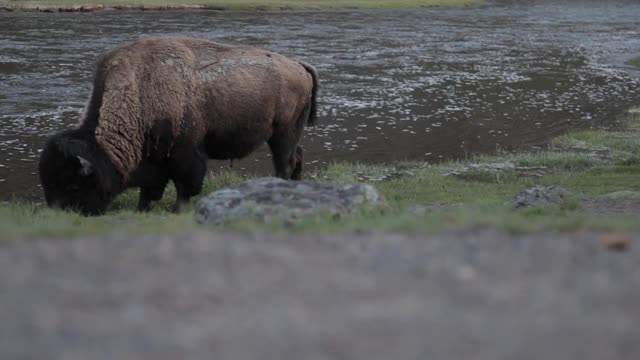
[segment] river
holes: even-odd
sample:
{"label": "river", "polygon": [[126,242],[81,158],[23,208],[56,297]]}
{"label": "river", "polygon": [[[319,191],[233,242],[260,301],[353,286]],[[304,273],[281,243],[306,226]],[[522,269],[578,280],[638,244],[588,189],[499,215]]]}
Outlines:
{"label": "river", "polygon": [[[303,143],[307,168],[313,169],[333,161],[388,162],[414,160],[432,163],[476,154],[544,147],[549,138],[576,129],[616,127],[624,110],[640,103],[640,73],[623,63],[640,52],[640,4],[604,3],[487,5],[475,8],[380,11],[280,12],[229,12],[201,11],[61,13],[0,13],[0,199],[20,198],[39,199],[37,160],[47,135],[77,125],[90,91],[95,61],[101,52],[125,41],[151,36],[189,36],[230,43],[253,45],[307,61],[317,67],[321,80],[319,126],[307,129]],[[266,147],[252,156],[233,165],[239,171],[261,176],[272,173]],[[224,162],[211,162],[212,170],[228,166]]]}

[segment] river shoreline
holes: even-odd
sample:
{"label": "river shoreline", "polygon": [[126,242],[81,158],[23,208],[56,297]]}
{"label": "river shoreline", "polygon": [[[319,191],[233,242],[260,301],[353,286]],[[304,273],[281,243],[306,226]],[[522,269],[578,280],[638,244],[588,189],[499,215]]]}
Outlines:
{"label": "river shoreline", "polygon": [[[414,162],[398,162],[394,164],[367,165],[360,163],[334,163],[318,172],[309,173],[308,179],[316,182],[343,184],[367,183],[376,187],[389,202],[389,207],[382,211],[363,211],[338,219],[331,216],[320,216],[287,225],[246,220],[228,223],[215,229],[229,231],[271,233],[282,232],[304,234],[348,233],[353,231],[398,232],[406,234],[431,234],[454,230],[486,227],[518,233],[563,232],[584,232],[639,233],[640,227],[636,219],[640,211],[640,189],[637,184],[640,167],[640,107],[628,109],[625,126],[615,131],[591,130],[574,132],[553,139],[547,150],[475,156],[464,161],[433,164]],[[133,188],[117,197],[107,215],[100,217],[84,217],[76,213],[50,209],[38,202],[16,200],[0,203],[0,240],[35,238],[69,238],[103,236],[114,233],[113,225],[118,224],[117,232],[125,234],[178,234],[208,227],[195,227],[192,212],[174,214],[169,212],[175,195],[174,187],[168,186],[162,199],[147,213],[133,212],[139,194]],[[508,204],[515,194],[537,185],[561,186],[572,194],[559,205],[543,208],[532,208],[516,211]],[[229,171],[206,176],[202,196],[245,181],[248,177]]]}

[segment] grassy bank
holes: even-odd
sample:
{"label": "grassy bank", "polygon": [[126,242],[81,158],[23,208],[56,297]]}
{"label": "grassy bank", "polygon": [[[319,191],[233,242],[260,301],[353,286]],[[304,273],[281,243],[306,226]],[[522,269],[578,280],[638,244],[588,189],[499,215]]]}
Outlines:
{"label": "grassy bank", "polygon": [[[595,230],[620,231],[640,231],[637,215],[608,217],[589,212],[583,206],[584,200],[619,191],[640,191],[640,116],[636,116],[621,131],[585,131],[570,134],[554,139],[548,151],[513,153],[474,157],[461,162],[451,162],[430,166],[424,163],[406,162],[389,165],[372,165],[341,163],[333,164],[312,176],[318,181],[343,183],[362,182],[371,183],[384,193],[390,205],[384,210],[368,210],[340,219],[320,217],[285,227],[280,224],[268,225],[249,222],[240,222],[227,225],[222,229],[309,232],[328,232],[366,230],[376,230],[424,233],[453,228],[480,226],[493,226],[514,231],[558,230],[562,231]],[[162,233],[188,231],[197,228],[190,214],[176,215],[168,212],[174,194],[171,189],[151,213],[143,214],[134,212],[137,196],[133,190],[117,198],[111,212],[102,217],[89,218],[28,203],[9,203],[0,206],[0,225],[4,238],[50,236],[64,237],[83,234],[94,235],[117,230],[131,233],[154,232]],[[516,192],[538,184],[545,185],[560,185],[572,192],[573,196],[558,206],[547,208],[532,208],[514,211],[508,202]],[[207,178],[204,194],[244,180],[240,175],[229,172]]]}
{"label": "grassy bank", "polygon": [[20,7],[29,6],[75,6],[97,4],[108,6],[129,5],[163,6],[172,5],[204,5],[232,10],[318,10],[351,9],[357,8],[364,9],[393,9],[427,7],[460,7],[480,4],[481,0],[396,0],[392,1],[384,0],[261,0],[143,0],[0,0],[0,4],[12,5]]}

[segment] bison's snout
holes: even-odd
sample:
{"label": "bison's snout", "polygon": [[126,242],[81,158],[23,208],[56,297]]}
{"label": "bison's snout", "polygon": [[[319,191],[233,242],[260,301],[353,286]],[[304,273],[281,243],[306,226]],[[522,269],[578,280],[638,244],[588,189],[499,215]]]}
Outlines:
{"label": "bison's snout", "polygon": [[79,213],[84,216],[90,217],[91,216],[99,216],[104,214],[104,210],[98,208],[94,208],[79,206],[75,205],[77,206],[63,206],[63,209]]}
{"label": "bison's snout", "polygon": [[92,209],[90,210],[81,210],[80,213],[84,216],[90,217],[95,216],[100,216],[104,214],[104,212],[100,210]]}
{"label": "bison's snout", "polygon": [[53,209],[61,209],[63,208],[61,203],[57,201],[55,201],[47,200],[47,206]]}
{"label": "bison's snout", "polygon": [[61,210],[79,213],[84,216],[99,216],[105,213],[104,209],[93,207],[88,206],[80,204],[71,203],[58,200],[47,200],[47,206],[52,209]]}

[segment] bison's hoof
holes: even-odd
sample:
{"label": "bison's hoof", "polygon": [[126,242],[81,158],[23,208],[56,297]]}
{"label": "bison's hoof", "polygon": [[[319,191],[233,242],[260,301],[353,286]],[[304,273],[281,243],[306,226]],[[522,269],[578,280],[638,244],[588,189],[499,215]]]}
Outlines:
{"label": "bison's hoof", "polygon": [[183,213],[187,212],[191,210],[191,205],[189,201],[178,201],[173,205],[172,210],[175,213]]}

